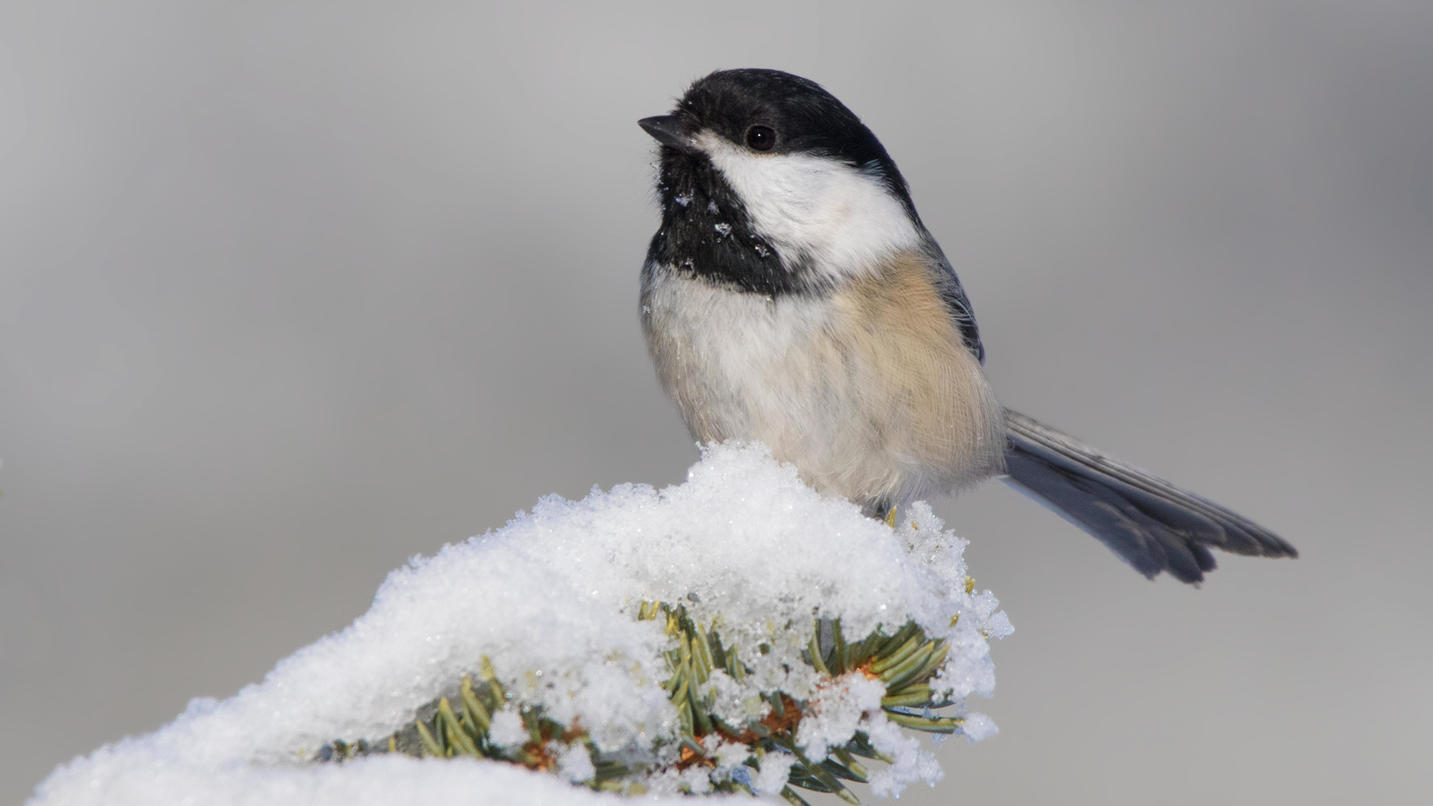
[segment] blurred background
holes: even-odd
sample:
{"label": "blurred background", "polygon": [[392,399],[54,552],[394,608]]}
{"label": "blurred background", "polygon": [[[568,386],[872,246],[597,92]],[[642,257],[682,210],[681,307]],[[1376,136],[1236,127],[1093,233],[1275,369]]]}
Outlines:
{"label": "blurred background", "polygon": [[634,4],[30,2],[8,1],[0,25],[0,711],[0,803],[20,800],[57,762],[169,721],[192,696],[229,696],[289,653],[361,615],[384,574],[410,557],[494,528],[547,492],[580,497],[594,485],[679,482],[698,453],[651,375],[636,318],[637,273],[657,218],[651,191],[653,145],[634,120],[666,111],[688,82],[716,68],[769,65],[818,79],[882,137],[974,300],[989,353],[988,371],[1005,402],[1256,518],[1301,548],[1297,562],[1225,556],[1202,590],[1137,576],[1094,541],[996,483],[936,508],[966,538],[977,583],[1001,596],[1017,630],[997,648],[996,739],[941,748],[948,780],[911,801],[1138,804],[1410,802],[1422,790],[1433,692],[1428,496],[1433,366],[1433,3],[1388,0],[897,4]]}

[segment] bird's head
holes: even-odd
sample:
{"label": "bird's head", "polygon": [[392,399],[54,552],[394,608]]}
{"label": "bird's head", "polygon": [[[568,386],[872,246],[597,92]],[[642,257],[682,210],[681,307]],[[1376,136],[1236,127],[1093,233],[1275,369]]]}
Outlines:
{"label": "bird's head", "polygon": [[693,83],[670,114],[642,119],[639,124],[661,144],[658,188],[664,223],[653,243],[652,258],[758,292],[770,294],[824,287],[870,272],[892,253],[920,247],[924,234],[903,177],[877,138],[847,107],[815,82],[776,70],[742,69],[715,72]]}

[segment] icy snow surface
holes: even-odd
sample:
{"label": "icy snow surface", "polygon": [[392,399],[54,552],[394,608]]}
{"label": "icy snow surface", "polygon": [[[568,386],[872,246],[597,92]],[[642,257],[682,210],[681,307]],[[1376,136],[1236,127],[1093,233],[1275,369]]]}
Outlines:
{"label": "icy snow surface", "polygon": [[[577,719],[604,751],[661,748],[677,731],[676,713],[659,684],[668,674],[659,653],[670,646],[661,621],[637,621],[641,601],[680,603],[702,625],[718,617],[724,645],[740,647],[753,672],[745,682],[816,702],[798,737],[809,757],[820,758],[859,727],[897,764],[871,764],[875,794],[897,794],[906,783],[940,777],[927,740],[884,720],[878,687],[858,675],[818,690],[816,676],[798,657],[812,636],[813,618],[838,618],[851,638],[913,620],[952,645],[949,659],[934,682],[956,699],[992,692],[994,677],[986,636],[1003,637],[1011,628],[990,592],[965,593],[964,541],[951,535],[923,504],[910,508],[894,533],[847,502],[816,495],[758,445],[710,447],[683,484],[658,491],[646,485],[622,485],[575,502],[550,495],[502,528],[397,568],[381,586],[369,611],[349,626],[281,660],[265,679],[224,700],[196,699],[171,724],[150,735],[127,738],[62,765],[37,788],[31,804],[141,804],[184,801],[211,804],[568,803],[614,803],[617,797],[572,786],[563,777],[586,777],[585,757],[563,756],[558,775],[543,775],[498,762],[372,757],[336,764],[306,763],[330,739],[382,738],[412,720],[417,708],[447,693],[487,655],[509,691],[565,725]],[[711,737],[715,756],[761,792],[777,793],[786,779],[785,765],[769,755],[759,771],[739,766],[739,750]],[[700,768],[650,779],[648,803],[691,802],[676,787],[706,791]],[[727,674],[711,678],[720,711],[758,716],[761,704]],[[968,714],[971,739],[995,732],[988,717]]]}

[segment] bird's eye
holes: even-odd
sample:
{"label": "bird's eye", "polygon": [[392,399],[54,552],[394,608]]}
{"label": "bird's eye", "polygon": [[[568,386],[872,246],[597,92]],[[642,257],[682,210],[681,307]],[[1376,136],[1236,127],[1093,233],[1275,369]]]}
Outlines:
{"label": "bird's eye", "polygon": [[753,125],[746,132],[745,139],[746,145],[750,148],[757,151],[768,151],[775,145],[776,135],[775,131],[770,127],[762,125]]}

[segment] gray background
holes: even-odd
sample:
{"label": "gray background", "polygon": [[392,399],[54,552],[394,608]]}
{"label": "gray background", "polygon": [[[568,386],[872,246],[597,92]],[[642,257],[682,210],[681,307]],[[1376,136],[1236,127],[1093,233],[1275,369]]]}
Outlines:
{"label": "gray background", "polygon": [[360,615],[383,575],[408,557],[496,526],[547,491],[578,497],[595,484],[679,481],[696,451],[651,377],[635,317],[636,274],[656,218],[650,189],[652,146],[633,121],[665,110],[687,82],[716,67],[777,66],[820,80],[873,126],[912,182],[915,200],[971,291],[990,353],[989,373],[1005,401],[1247,513],[1285,534],[1305,553],[1297,562],[1228,558],[1202,590],[1139,578],[1099,545],[996,483],[938,508],[965,537],[978,582],[1002,596],[1018,632],[998,647],[997,738],[944,751],[948,781],[912,800],[1139,804],[1407,802],[1420,796],[1432,717],[1427,458],[1433,390],[1433,4],[1422,2],[961,3],[869,9],[810,3],[489,8],[477,3],[11,3],[0,14],[0,675],[0,803],[19,799],[56,763],[118,737],[163,725],[194,695],[228,696],[288,653]]}

